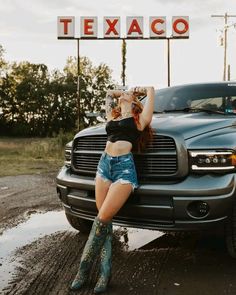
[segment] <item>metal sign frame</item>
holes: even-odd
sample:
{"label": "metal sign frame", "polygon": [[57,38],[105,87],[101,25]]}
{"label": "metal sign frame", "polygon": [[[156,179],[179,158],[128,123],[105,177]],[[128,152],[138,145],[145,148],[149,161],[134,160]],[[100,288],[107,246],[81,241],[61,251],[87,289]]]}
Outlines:
{"label": "metal sign frame", "polygon": [[[74,26],[75,22],[75,18],[72,16],[60,16],[56,19],[58,20],[57,26],[58,24],[58,35],[61,35],[59,25],[60,20],[63,19],[67,22],[66,30],[67,32],[67,36],[57,36],[58,40],[77,40],[77,69],[78,73],[77,92],[77,106],[78,110],[79,128],[80,129],[81,118],[80,113],[80,72],[81,74],[80,65],[80,41],[87,40],[117,40],[121,41],[126,40],[134,40],[132,41],[139,40],[167,40],[167,80],[168,88],[170,85],[170,40],[177,39],[189,39],[189,18],[185,16],[186,17],[172,17],[172,34],[173,32],[173,26],[177,19],[181,19],[181,20],[185,21],[185,29],[184,36],[177,36],[173,34],[169,37],[163,36],[153,37],[150,30],[150,37],[137,36],[133,37],[128,37],[130,36],[124,37],[97,37],[97,17],[81,17],[81,29],[83,29],[83,20],[88,19],[95,19],[96,24],[95,26],[96,34],[92,36],[84,36],[84,34],[81,34],[81,37],[74,37],[75,30]],[[154,19],[158,20],[160,24],[160,17],[150,17],[150,21]],[[68,23],[72,23],[72,25],[68,30]],[[131,17],[129,18],[136,19],[141,17]],[[106,17],[108,19],[115,18],[113,17]],[[64,26],[64,32],[65,30],[65,24]],[[104,30],[104,36],[105,34],[105,28]],[[142,29],[143,31],[143,26]],[[105,16],[104,19],[105,20]]]}

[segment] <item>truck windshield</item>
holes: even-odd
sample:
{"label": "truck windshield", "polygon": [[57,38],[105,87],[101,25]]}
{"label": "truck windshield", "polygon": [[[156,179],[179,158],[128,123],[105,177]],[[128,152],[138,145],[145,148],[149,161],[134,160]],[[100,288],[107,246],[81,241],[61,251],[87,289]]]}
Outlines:
{"label": "truck windshield", "polygon": [[[155,108],[154,110],[156,113],[168,111],[187,111],[196,109],[197,110],[208,110],[214,112],[218,112],[228,114],[236,114],[236,82],[231,84],[201,84],[195,85],[177,86],[161,89],[156,91],[155,100]],[[146,99],[145,97],[141,102],[145,103]]]}

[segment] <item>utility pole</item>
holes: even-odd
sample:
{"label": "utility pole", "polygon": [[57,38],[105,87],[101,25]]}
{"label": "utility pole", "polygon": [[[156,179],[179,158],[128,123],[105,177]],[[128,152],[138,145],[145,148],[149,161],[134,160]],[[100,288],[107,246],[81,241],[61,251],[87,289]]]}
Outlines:
{"label": "utility pole", "polygon": [[170,41],[171,37],[170,37],[168,38],[167,39],[167,69],[168,87],[170,86]]}
{"label": "utility pole", "polygon": [[231,78],[230,71],[230,64],[228,64],[228,80],[229,82]]}
{"label": "utility pole", "polygon": [[78,120],[78,124],[77,129],[79,132],[82,128],[81,129],[81,124],[82,120],[81,119],[81,102],[81,91],[80,78],[81,74],[80,61],[80,41],[78,38],[77,43],[77,104]]}
{"label": "utility pole", "polygon": [[223,77],[223,81],[227,80],[226,79],[227,63],[227,36],[228,26],[229,28],[228,23],[228,18],[232,17],[236,17],[236,15],[228,15],[227,12],[223,15],[211,15],[211,17],[223,17],[224,19],[224,64]]}
{"label": "utility pole", "polygon": [[126,41],[124,37],[122,40],[122,71],[121,75],[122,83],[123,87],[125,87],[126,81],[126,51],[127,53],[126,45]]}

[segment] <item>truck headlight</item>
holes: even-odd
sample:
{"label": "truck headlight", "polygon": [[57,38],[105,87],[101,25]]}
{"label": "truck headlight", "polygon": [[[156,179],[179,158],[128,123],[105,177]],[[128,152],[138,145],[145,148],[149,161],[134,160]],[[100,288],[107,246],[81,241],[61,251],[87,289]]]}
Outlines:
{"label": "truck headlight", "polygon": [[64,164],[67,166],[71,166],[71,153],[72,149],[71,147],[67,147],[66,145],[64,156],[65,159]]}
{"label": "truck headlight", "polygon": [[215,171],[227,171],[236,170],[236,152],[231,150],[221,151],[223,150],[215,151],[217,150],[211,151],[197,150],[195,151],[189,151],[190,157],[190,161],[191,169],[194,171],[202,171],[206,170],[214,172]]}

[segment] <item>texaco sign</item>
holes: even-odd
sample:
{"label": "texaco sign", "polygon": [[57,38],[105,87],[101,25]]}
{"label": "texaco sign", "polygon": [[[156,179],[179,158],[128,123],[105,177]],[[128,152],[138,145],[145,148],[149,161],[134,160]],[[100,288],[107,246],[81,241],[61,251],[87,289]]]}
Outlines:
{"label": "texaco sign", "polygon": [[[82,39],[94,39],[98,38],[98,19],[96,16],[90,17],[86,16],[80,17],[80,36],[78,37],[75,36],[75,16],[59,16],[57,20],[58,38],[67,39],[81,38]],[[103,39],[118,39],[122,38],[120,26],[121,26],[121,17],[103,17]],[[144,20],[142,16],[138,17],[126,17],[126,38],[135,39],[140,39],[144,38]],[[160,16],[150,16],[149,19],[149,39],[167,38],[166,33],[166,17]],[[171,25],[172,27],[172,38],[189,38],[189,16],[173,16]]]}

